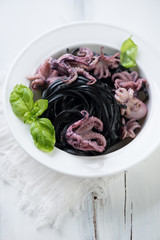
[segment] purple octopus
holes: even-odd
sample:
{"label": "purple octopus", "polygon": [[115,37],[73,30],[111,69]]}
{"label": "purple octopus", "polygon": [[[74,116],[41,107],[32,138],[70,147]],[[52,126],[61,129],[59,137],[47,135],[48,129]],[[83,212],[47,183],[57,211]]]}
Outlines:
{"label": "purple octopus", "polygon": [[102,131],[103,129],[103,124],[101,120],[93,116],[89,117],[89,115],[87,111],[84,110],[80,113],[85,116],[80,120],[76,122],[75,122],[70,126],[69,127],[66,132],[66,138],[68,143],[75,148],[80,150],[87,151],[92,151],[103,152],[106,146],[106,140],[104,136],[102,134],[92,131],[93,128],[99,131]]}
{"label": "purple octopus", "polygon": [[140,124],[135,120],[137,120],[141,119],[146,116],[147,112],[147,108],[145,104],[139,99],[135,97],[134,96],[134,90],[130,88],[129,87],[128,91],[124,88],[120,88],[115,91],[115,97],[118,102],[126,106],[126,109],[122,108],[121,109],[121,115],[125,117],[127,119],[122,118],[122,123],[123,125],[121,134],[121,138],[124,139],[128,137],[133,138],[136,136],[134,132],[137,128],[141,128]]}
{"label": "purple octopus", "polygon": [[114,85],[116,89],[120,88],[124,88],[127,89],[131,88],[135,91],[139,91],[141,88],[143,83],[147,83],[147,80],[143,78],[141,78],[139,77],[137,72],[135,71],[134,71],[130,73],[126,71],[124,71],[122,72],[113,74],[112,76],[112,80],[114,83]]}
{"label": "purple octopus", "polygon": [[140,124],[134,119],[130,119],[130,120],[126,122],[124,118],[122,120],[123,127],[122,128],[121,138],[124,139],[128,137],[133,138],[137,137],[136,136],[135,132],[134,131],[135,129],[140,128],[141,128]]}
{"label": "purple octopus", "polygon": [[107,56],[103,54],[103,47],[101,47],[101,54],[99,56],[95,56],[95,59],[91,64],[89,68],[89,70],[93,70],[94,71],[93,74],[97,79],[100,79],[109,77],[111,74],[109,69],[113,69],[118,67],[119,65],[120,60],[119,58],[120,54],[119,52],[115,54],[112,56]]}
{"label": "purple octopus", "polygon": [[[82,47],[78,51],[76,56],[72,54],[65,54],[60,57],[56,59],[49,58],[44,61],[37,70],[35,74],[27,77],[31,82],[31,88],[34,90],[41,90],[47,88],[53,81],[57,80],[61,80],[67,84],[71,84],[73,82],[77,79],[78,75],[82,75],[89,80],[87,84],[90,85],[96,83],[97,79],[106,78],[110,75],[110,69],[117,68],[120,60],[119,58],[119,52],[112,56],[108,56],[104,55],[102,51],[103,47],[101,47],[101,54],[94,54],[92,50],[88,48]],[[89,73],[93,70],[93,75]]]}
{"label": "purple octopus", "polygon": [[126,109],[122,108],[121,109],[121,115],[122,115],[129,119],[134,118],[136,120],[138,120],[144,117],[147,113],[147,108],[145,104],[139,99],[135,97],[134,98],[134,93],[133,89],[129,88],[128,91],[124,88],[120,88],[115,91],[115,97],[118,102],[126,106]]}
{"label": "purple octopus", "polygon": [[[141,127],[137,121],[135,120],[139,120],[146,116],[148,110],[146,105],[140,99],[135,96],[137,96],[137,92],[142,88],[143,83],[147,84],[147,80],[139,77],[137,72],[133,71],[130,73],[126,71],[121,71],[123,72],[113,74],[112,76],[112,80],[116,89],[115,92],[115,97],[117,101],[121,104],[126,106],[126,108],[121,108],[121,115],[125,117],[127,119],[122,118],[122,125],[123,123],[122,132],[122,139],[126,138],[128,137],[133,138],[136,136],[134,132],[134,130]],[[126,120],[129,119],[128,121]]]}
{"label": "purple octopus", "polygon": [[31,88],[34,90],[41,90],[48,87],[50,84],[52,82],[57,79],[57,75],[58,75],[57,71],[53,71],[51,68],[51,64],[52,58],[49,58],[45,60],[44,63],[41,64],[34,75],[30,76],[27,77],[27,79],[31,81]]}

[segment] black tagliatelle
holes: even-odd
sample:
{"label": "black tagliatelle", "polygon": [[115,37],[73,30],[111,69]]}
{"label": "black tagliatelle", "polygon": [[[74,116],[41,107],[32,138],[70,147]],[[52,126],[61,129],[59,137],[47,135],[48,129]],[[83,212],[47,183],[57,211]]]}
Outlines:
{"label": "black tagliatelle", "polygon": [[147,80],[140,77],[136,71],[132,71],[121,65],[119,52],[113,55],[109,56],[103,53],[102,48],[100,53],[94,53],[91,49],[84,47],[80,47],[70,53],[68,51],[57,59],[51,57],[45,60],[38,68],[35,74],[27,78],[31,81],[31,88],[34,92],[41,90],[41,98],[48,100],[48,108],[42,113],[41,117],[50,119],[55,129],[56,137],[56,147],[72,154],[90,156],[103,154],[107,152],[110,147],[126,138],[136,138],[135,130],[141,127],[139,120],[145,117],[147,113],[147,108],[144,102],[148,99]]}
{"label": "black tagliatelle", "polygon": [[83,117],[80,111],[84,110],[88,112],[90,116],[95,116],[103,122],[103,131],[100,133],[107,139],[105,148],[104,152],[112,145],[117,141],[120,133],[121,122],[121,118],[120,109],[121,105],[115,99],[111,89],[108,85],[99,81],[92,85],[87,85],[88,80],[86,78],[79,76],[75,82],[71,84],[67,85],[62,81],[57,80],[50,85],[42,94],[42,98],[48,100],[48,109],[44,112],[43,116],[49,118],[52,122],[55,128],[56,132],[56,146],[61,149],[74,154],[81,155],[95,155],[99,153],[95,151],[81,151],[76,149],[69,145],[66,139],[66,132],[68,127]]}

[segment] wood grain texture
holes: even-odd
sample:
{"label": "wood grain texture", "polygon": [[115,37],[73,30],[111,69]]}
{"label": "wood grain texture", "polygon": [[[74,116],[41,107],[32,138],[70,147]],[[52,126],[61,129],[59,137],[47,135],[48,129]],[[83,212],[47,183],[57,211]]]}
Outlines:
{"label": "wood grain texture", "polygon": [[96,231],[96,238],[99,240],[107,239],[120,240],[139,240],[143,239],[148,240],[159,240],[160,238],[159,221],[160,223],[160,190],[159,192],[160,184],[160,173],[160,149],[158,149],[153,155],[143,162],[129,170],[125,172],[113,181],[109,182],[107,188],[106,204],[104,208],[99,208],[95,199],[94,202],[96,220],[93,219],[96,223],[94,231]]}
{"label": "wood grain texture", "polygon": [[159,240],[160,238],[159,221],[160,223],[160,190],[159,192],[160,184],[159,175],[160,163],[160,149],[158,149],[152,156],[145,161],[129,170],[113,182],[109,183],[108,188],[107,202],[104,210],[98,211],[98,217],[102,219],[101,221],[96,221],[101,225],[98,229],[99,239],[114,239],[119,240],[124,239],[131,240],[139,240],[143,239],[148,240],[152,239],[155,240]]}

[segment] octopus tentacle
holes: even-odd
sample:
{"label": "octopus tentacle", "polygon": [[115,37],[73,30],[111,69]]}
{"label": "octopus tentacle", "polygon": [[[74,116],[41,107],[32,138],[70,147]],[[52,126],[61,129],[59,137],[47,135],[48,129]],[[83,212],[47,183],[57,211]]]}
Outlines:
{"label": "octopus tentacle", "polygon": [[140,124],[134,119],[130,119],[126,124],[124,119],[123,117],[122,123],[125,125],[122,127],[122,131],[121,138],[124,139],[128,137],[135,138],[136,136],[135,132],[134,131],[135,129],[140,128],[141,128]]}
{"label": "octopus tentacle", "polygon": [[144,117],[147,113],[147,108],[145,104],[139,99],[135,97],[134,96],[134,92],[132,88],[128,89],[128,91],[124,88],[120,88],[115,91],[115,97],[117,101],[123,105],[126,105],[127,107],[126,109],[122,109],[121,112],[121,114],[125,116],[125,117],[129,119],[133,118],[137,120],[138,120]]}
{"label": "octopus tentacle", "polygon": [[33,80],[43,78],[41,79],[46,79],[50,74],[51,73],[51,69],[50,64],[51,58],[47,58],[39,67],[34,75],[28,76],[27,79],[32,81]]}
{"label": "octopus tentacle", "polygon": [[78,56],[82,59],[80,60],[85,60],[86,63],[90,63],[92,61],[93,55],[93,51],[90,49],[85,47],[81,47],[77,53],[77,57]]}
{"label": "octopus tentacle", "polygon": [[40,76],[37,72],[36,74],[27,76],[27,79],[31,81],[33,81],[37,79],[40,79],[41,78],[41,74]]}
{"label": "octopus tentacle", "polygon": [[80,66],[86,68],[87,68],[89,64],[88,61],[86,61],[85,57],[83,58],[70,54],[66,54],[62,55],[60,58],[59,57],[57,61],[60,63],[61,62],[68,62],[72,67],[72,65],[75,66]]}
{"label": "octopus tentacle", "polygon": [[31,88],[34,90],[42,89],[43,87],[47,87],[48,85],[46,84],[46,80],[50,75],[52,72],[51,65],[50,67],[51,58],[47,58],[39,67],[34,75],[28,76],[27,77],[28,80],[32,81],[31,84]]}
{"label": "octopus tentacle", "polygon": [[49,58],[45,60],[43,64],[41,64],[37,71],[40,75],[44,77],[45,79],[48,78],[48,77],[51,73],[52,69],[51,71],[50,61],[51,63],[51,58]]}
{"label": "octopus tentacle", "polygon": [[83,110],[83,111],[80,112],[85,116],[80,120],[74,123],[70,126],[69,127],[66,132],[66,136],[67,142],[75,148],[80,150],[87,151],[92,151],[103,152],[105,148],[106,144],[106,140],[104,136],[102,134],[95,132],[92,131],[93,128],[103,131],[103,124],[100,119],[97,118],[92,116],[93,117],[89,117],[89,113]]}
{"label": "octopus tentacle", "polygon": [[124,71],[122,72],[113,74],[112,76],[112,80],[114,83],[116,89],[120,88],[121,87],[128,89],[131,88],[136,91],[139,91],[141,88],[143,83],[147,83],[147,80],[143,78],[140,78],[138,75],[138,73],[134,71],[130,73],[126,71]]}
{"label": "octopus tentacle", "polygon": [[94,84],[97,80],[96,80],[95,76],[94,78],[91,74],[88,74],[90,73],[81,68],[75,68],[78,74],[82,75],[88,79],[91,80],[86,84],[90,85]]}
{"label": "octopus tentacle", "polygon": [[32,80],[31,87],[34,91],[35,90],[43,88],[45,85],[47,88],[48,85],[46,81],[45,83],[45,80],[41,78],[39,79],[37,79],[33,81]]}
{"label": "octopus tentacle", "polygon": [[110,73],[109,68],[113,69],[118,67],[118,65],[120,61],[120,59],[116,57],[119,57],[119,52],[112,56],[108,56],[104,55],[103,51],[103,47],[101,47],[101,54],[99,56],[95,56],[94,65],[92,62],[89,68],[89,70],[93,70],[95,72],[93,73],[98,79],[105,78],[106,78],[110,76]]}

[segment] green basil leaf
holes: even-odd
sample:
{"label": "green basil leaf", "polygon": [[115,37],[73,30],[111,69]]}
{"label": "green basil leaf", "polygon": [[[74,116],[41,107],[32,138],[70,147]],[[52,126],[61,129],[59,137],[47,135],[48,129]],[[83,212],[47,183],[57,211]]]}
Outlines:
{"label": "green basil leaf", "polygon": [[24,119],[23,117],[24,123],[30,124],[34,121],[36,120],[34,116],[33,118],[33,114],[29,111],[27,111],[24,115]]}
{"label": "green basil leaf", "polygon": [[56,139],[55,138],[55,131],[53,126],[50,120],[46,118],[40,118],[35,121],[31,123],[30,127],[30,131],[35,143],[36,147],[43,151],[48,152],[52,151],[54,147]]}
{"label": "green basil leaf", "polygon": [[129,38],[123,42],[123,43],[121,47],[120,59],[121,61],[122,66],[127,67],[125,68],[135,67],[136,65],[136,59],[137,55],[138,47],[133,41],[130,36],[130,38]]}
{"label": "green basil leaf", "polygon": [[12,108],[12,109],[16,116],[17,116],[21,119],[24,120],[24,116],[26,112],[31,111],[31,110],[33,107],[34,103],[33,98],[33,94],[31,90],[27,87],[21,84],[20,85],[16,85],[13,90],[11,94],[10,95],[10,100],[9,98]]}
{"label": "green basil leaf", "polygon": [[31,112],[26,112],[26,114],[24,116],[24,122],[29,124],[31,123],[39,116],[48,108],[48,100],[42,99],[37,100],[34,104],[33,107],[33,108]]}
{"label": "green basil leaf", "polygon": [[37,117],[41,115],[48,107],[48,100],[42,99],[38,99],[40,100],[37,100],[34,104],[33,108],[31,112],[33,115],[33,116]]}

